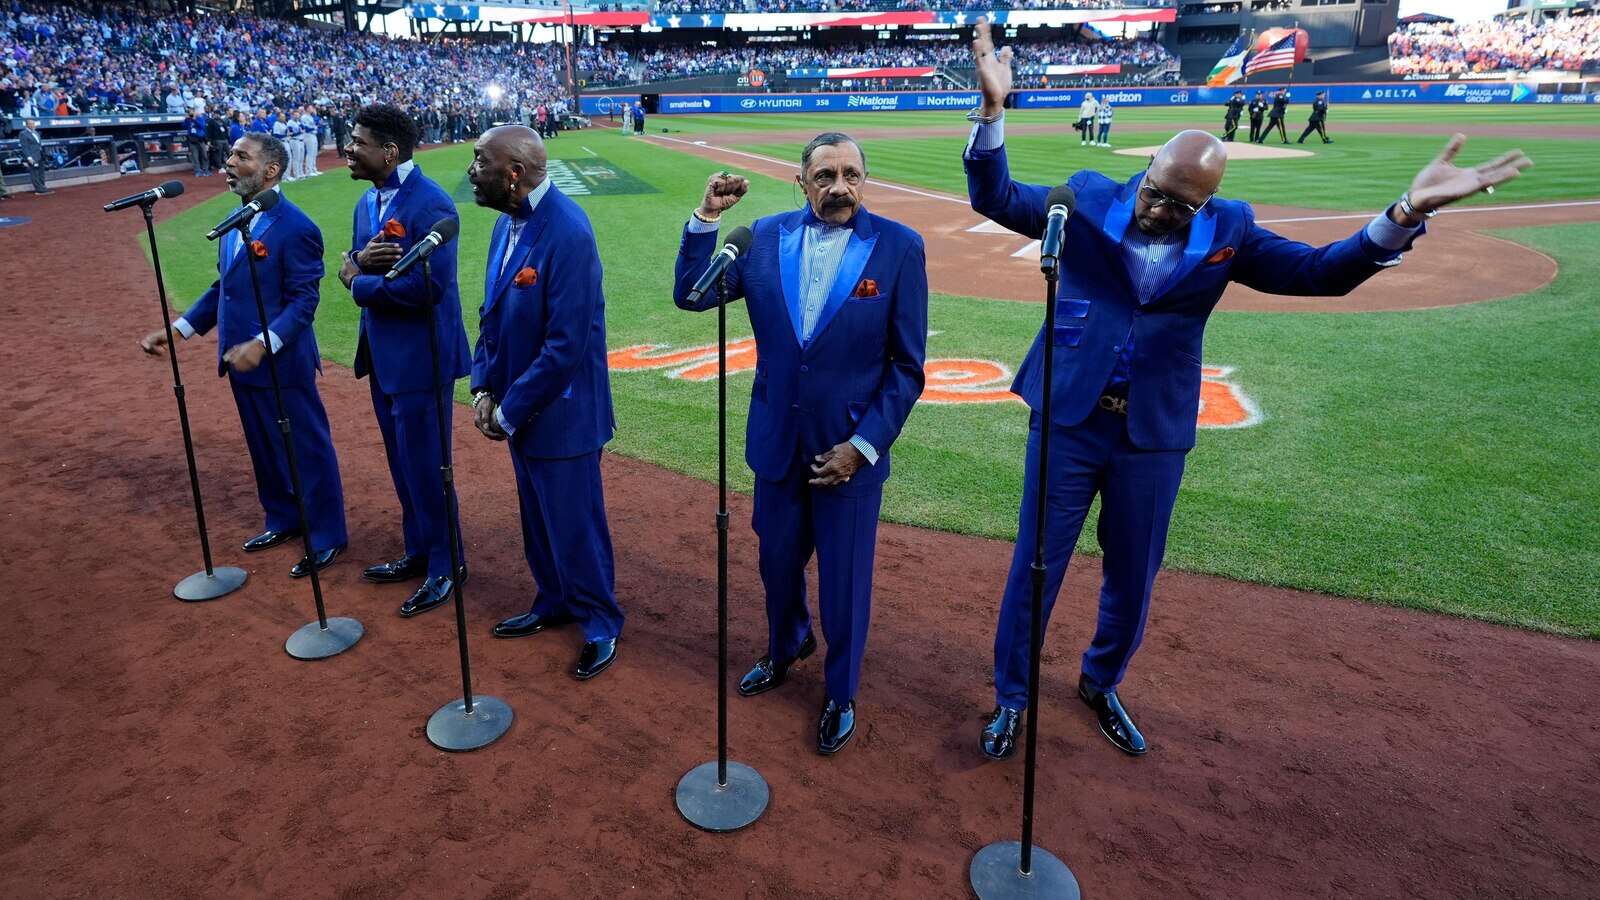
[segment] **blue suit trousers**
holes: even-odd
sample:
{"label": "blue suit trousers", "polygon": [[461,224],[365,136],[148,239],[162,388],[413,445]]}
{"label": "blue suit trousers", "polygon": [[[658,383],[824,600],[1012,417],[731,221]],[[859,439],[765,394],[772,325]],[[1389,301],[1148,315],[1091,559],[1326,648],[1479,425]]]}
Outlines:
{"label": "blue suit trousers", "polygon": [[[448,540],[448,523],[441,467],[445,461],[441,455],[436,397],[428,391],[385,394],[374,376],[369,376],[374,408],[384,443],[389,468],[402,511],[402,524],[406,555],[427,560],[427,575],[432,578],[451,575],[451,555]],[[453,419],[454,400],[447,395],[444,403],[447,433]]]}
{"label": "blue suit trousers", "polygon": [[[306,513],[312,546],[317,552],[348,544],[342,484],[327,414],[314,384],[282,386],[285,413],[289,418],[300,479],[305,496]],[[300,519],[278,420],[278,414],[272,389],[244,385],[230,376],[229,381],[236,402],[255,475],[258,495],[265,514],[265,530],[288,531],[300,529]]]}
{"label": "blue suit trousers", "polygon": [[[1087,513],[1097,493],[1102,503],[1096,535],[1104,556],[1097,628],[1082,661],[1082,672],[1093,686],[1109,691],[1119,684],[1142,638],[1154,581],[1163,559],[1168,528],[1183,471],[1187,450],[1147,451],[1135,447],[1128,438],[1126,416],[1098,408],[1082,423],[1073,427],[1052,426],[1044,556],[1043,626],[1047,625]],[[1018,535],[1002,601],[995,642],[996,704],[1018,709],[1026,707],[1032,586],[1031,569],[1037,531],[1035,513],[1041,418],[1036,410],[1031,417]]]}
{"label": "blue suit trousers", "polygon": [[572,458],[548,459],[525,456],[513,446],[511,455],[517,482],[525,554],[538,591],[531,611],[543,617],[570,617],[581,624],[586,641],[620,637],[625,619],[615,597],[614,559],[602,488],[599,450]]}
{"label": "blue suit trousers", "polygon": [[876,534],[883,486],[817,488],[808,484],[811,473],[808,465],[798,461],[781,481],[755,479],[753,527],[759,539],[759,568],[765,590],[769,630],[769,654],[777,661],[792,660],[812,627],[807,606],[805,568],[814,552],[818,558],[820,618],[827,649],[825,668],[827,698],[842,702],[856,698],[869,624]]}

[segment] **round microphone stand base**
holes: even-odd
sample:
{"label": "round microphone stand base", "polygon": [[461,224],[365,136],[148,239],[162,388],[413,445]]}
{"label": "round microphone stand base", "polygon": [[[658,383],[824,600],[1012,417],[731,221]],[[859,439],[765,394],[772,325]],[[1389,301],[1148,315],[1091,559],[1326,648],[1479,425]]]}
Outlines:
{"label": "round microphone stand base", "polygon": [[683,817],[692,824],[706,831],[719,833],[735,831],[754,822],[764,813],[770,798],[769,786],[757,771],[743,764],[731,761],[727,762],[727,784],[718,784],[718,762],[710,761],[690,770],[680,781],[676,790],[676,804]]}
{"label": "round microphone stand base", "polygon": [[211,574],[201,571],[187,577],[178,583],[173,590],[174,597],[186,602],[199,602],[217,599],[235,591],[245,583],[249,574],[241,568],[233,567],[215,567]]}
{"label": "round microphone stand base", "polygon": [[473,709],[468,713],[464,700],[459,698],[444,705],[431,716],[426,727],[426,736],[431,744],[441,750],[453,752],[466,752],[489,745],[502,736],[511,726],[514,716],[512,709],[503,700],[490,696],[476,695],[473,699]]}
{"label": "round microphone stand base", "polygon": [[291,635],[286,642],[285,650],[292,657],[303,660],[317,660],[337,655],[357,643],[364,634],[364,627],[356,619],[345,617],[328,617],[326,629],[314,621],[303,626]]}
{"label": "round microphone stand base", "polygon": [[979,900],[1046,900],[1080,900],[1080,890],[1074,875],[1064,863],[1048,852],[1038,847],[1033,847],[1030,873],[1024,875],[1021,870],[1021,844],[1017,840],[993,843],[981,849],[975,856],[970,868],[970,883]]}

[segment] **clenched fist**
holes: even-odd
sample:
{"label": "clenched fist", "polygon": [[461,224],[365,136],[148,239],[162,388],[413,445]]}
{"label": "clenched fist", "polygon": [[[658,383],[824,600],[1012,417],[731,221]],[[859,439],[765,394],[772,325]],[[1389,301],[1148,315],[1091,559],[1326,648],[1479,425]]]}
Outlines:
{"label": "clenched fist", "polygon": [[708,180],[707,187],[698,212],[702,219],[714,221],[724,212],[736,204],[749,191],[749,182],[745,177],[731,174],[724,171],[712,175]]}

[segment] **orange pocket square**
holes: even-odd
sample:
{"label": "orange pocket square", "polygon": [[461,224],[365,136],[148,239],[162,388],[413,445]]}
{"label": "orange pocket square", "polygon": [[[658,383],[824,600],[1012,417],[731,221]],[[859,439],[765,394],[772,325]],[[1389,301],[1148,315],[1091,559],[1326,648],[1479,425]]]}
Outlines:
{"label": "orange pocket square", "polygon": [[403,224],[396,219],[391,218],[384,224],[382,232],[385,238],[401,239],[406,236],[406,230]]}
{"label": "orange pocket square", "polygon": [[266,259],[269,255],[267,246],[261,240],[252,240],[250,246],[250,250],[256,259]]}
{"label": "orange pocket square", "polygon": [[1225,262],[1231,259],[1235,256],[1235,249],[1230,246],[1221,249],[1213,254],[1204,261],[1206,265],[1219,264]]}
{"label": "orange pocket square", "polygon": [[879,293],[878,287],[874,279],[862,279],[858,284],[853,293],[852,296],[860,298],[875,296]]}
{"label": "orange pocket square", "polygon": [[536,269],[532,267],[524,267],[517,271],[514,277],[514,284],[519,287],[530,287],[537,283],[538,274]]}

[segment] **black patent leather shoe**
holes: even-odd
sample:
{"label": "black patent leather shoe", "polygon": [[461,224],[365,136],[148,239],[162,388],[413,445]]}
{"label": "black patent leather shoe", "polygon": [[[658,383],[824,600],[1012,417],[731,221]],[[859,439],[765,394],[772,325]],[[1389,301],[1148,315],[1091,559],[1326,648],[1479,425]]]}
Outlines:
{"label": "black patent leather shoe", "polygon": [[980,747],[985,757],[994,760],[1003,760],[1015,754],[1017,733],[1022,717],[1022,710],[997,705],[981,735]]}
{"label": "black patent leather shoe", "polygon": [[1135,724],[1130,714],[1122,705],[1115,691],[1099,691],[1080,676],[1079,697],[1095,712],[1101,732],[1116,747],[1129,755],[1138,756],[1145,755],[1147,748],[1145,740]]}
{"label": "black patent leather shoe", "polygon": [[397,583],[425,576],[427,569],[427,560],[422,557],[407,555],[396,560],[373,565],[364,570],[362,576],[364,580],[376,583]]}
{"label": "black patent leather shoe", "polygon": [[268,530],[244,542],[243,550],[247,552],[257,552],[273,548],[291,540],[299,538],[302,533],[298,530],[274,531]]}
{"label": "black patent leather shoe", "polygon": [[400,616],[409,618],[445,604],[450,598],[454,585],[453,580],[446,576],[428,577],[411,597],[401,605],[398,611]]}
{"label": "black patent leather shoe", "polygon": [[770,655],[761,656],[753,667],[741,680],[738,686],[738,693],[742,696],[748,697],[757,695],[779,687],[785,681],[788,669],[795,663],[807,658],[815,652],[817,644],[814,634],[808,634],[800,646],[795,658],[783,663],[776,663]]}
{"label": "black patent leather shoe", "polygon": [[309,557],[304,557],[293,566],[289,573],[292,578],[303,578],[310,574],[313,562],[317,571],[321,571],[333,563],[345,551],[346,547],[342,545],[324,550],[315,552]]}
{"label": "black patent leather shoe", "polygon": [[854,701],[847,701],[842,704],[830,699],[823,708],[818,725],[818,752],[824,755],[833,755],[845,746],[853,735],[856,723]]}
{"label": "black patent leather shoe", "polygon": [[538,634],[546,628],[575,623],[574,618],[563,616],[542,616],[531,611],[524,614],[506,619],[494,626],[492,633],[495,638],[514,638]]}
{"label": "black patent leather shoe", "polygon": [[578,680],[588,680],[594,678],[610,666],[616,657],[618,638],[607,638],[598,640],[587,641],[582,650],[574,674]]}

